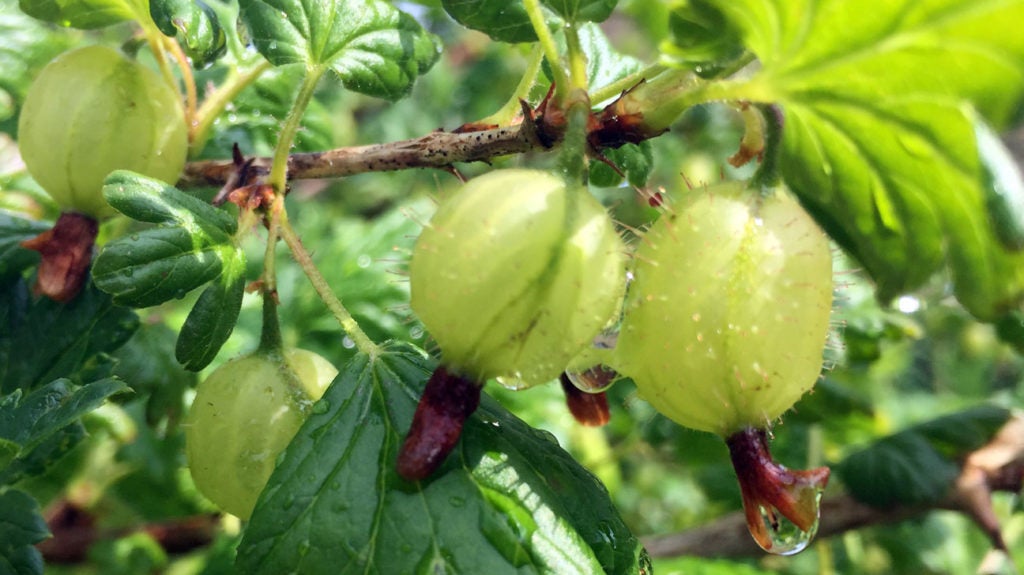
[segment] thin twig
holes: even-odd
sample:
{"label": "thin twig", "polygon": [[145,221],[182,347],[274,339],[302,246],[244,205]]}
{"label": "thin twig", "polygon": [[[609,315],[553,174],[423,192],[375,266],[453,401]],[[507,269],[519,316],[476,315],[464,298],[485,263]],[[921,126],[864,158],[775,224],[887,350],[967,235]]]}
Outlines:
{"label": "thin twig", "polygon": [[[369,172],[392,171],[415,168],[434,168],[445,169],[457,162],[487,161],[497,157],[545,149],[532,133],[522,125],[487,130],[459,133],[437,131],[414,139],[381,144],[340,148],[322,152],[292,154],[288,163],[288,178],[293,180],[304,179],[333,178]],[[178,185],[183,188],[202,186],[221,187],[236,168],[230,160],[189,162]],[[270,158],[259,158],[254,164],[269,168]]]}

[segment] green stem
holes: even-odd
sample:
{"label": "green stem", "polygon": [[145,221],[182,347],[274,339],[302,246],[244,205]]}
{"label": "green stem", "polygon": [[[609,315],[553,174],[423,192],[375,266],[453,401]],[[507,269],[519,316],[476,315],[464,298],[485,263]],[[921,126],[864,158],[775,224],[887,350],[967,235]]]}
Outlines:
{"label": "green stem", "polygon": [[765,84],[754,79],[741,81],[704,81],[697,78],[689,71],[670,69],[626,94],[618,103],[621,114],[635,113],[640,115],[650,131],[657,133],[667,129],[677,120],[680,115],[691,107],[715,101],[745,100],[759,102],[779,101]]}
{"label": "green stem", "polygon": [[588,82],[586,70],[586,55],[582,49],[577,27],[570,22],[565,28],[571,87],[571,90],[578,90],[587,91],[588,86]]}
{"label": "green stem", "polygon": [[512,96],[497,112],[480,120],[478,124],[505,126],[509,125],[514,117],[521,112],[520,100],[526,100],[532,87],[535,83],[544,57],[544,52],[541,44],[535,44],[531,51],[526,69]]}
{"label": "green stem", "polygon": [[756,106],[764,118],[765,125],[763,158],[761,164],[751,180],[753,185],[770,188],[778,186],[781,181],[781,176],[779,172],[779,160],[784,124],[784,118],[782,110],[778,105],[770,104],[764,104]]}
{"label": "green stem", "polygon": [[239,93],[254,82],[267,70],[271,68],[271,64],[267,60],[263,60],[254,66],[242,72],[233,71],[217,89],[207,95],[203,102],[199,107],[190,130],[190,156],[197,156],[203,149],[210,136],[214,122]]}
{"label": "green stem", "polygon": [[274,294],[263,290],[262,295],[263,300],[262,309],[262,321],[261,337],[258,349],[261,352],[279,351],[283,349],[283,343],[277,311],[277,303]]}
{"label": "green stem", "polygon": [[308,69],[292,107],[278,135],[278,141],[274,153],[269,177],[267,183],[272,186],[276,193],[283,194],[286,188],[288,161],[292,146],[299,129],[306,109],[312,98],[317,85],[325,70],[322,66]]}
{"label": "green stem", "polygon": [[523,0],[526,11],[540,43],[547,58],[554,76],[556,93],[559,101],[563,100],[570,84],[568,75],[562,65],[558,50],[557,45],[547,26],[539,0]]}
{"label": "green stem", "polygon": [[618,96],[623,92],[635,86],[642,81],[654,77],[663,72],[667,68],[660,64],[655,64],[647,67],[637,72],[624,77],[612,83],[594,90],[591,94],[591,101],[597,104],[614,97]]}
{"label": "green stem", "polygon": [[287,219],[287,214],[281,211],[278,221],[280,235],[291,251],[293,256],[310,281],[319,296],[338,321],[345,332],[354,342],[358,350],[372,357],[379,353],[379,348],[362,330],[356,321],[333,292],[327,282],[314,263],[309,253],[304,247]]}

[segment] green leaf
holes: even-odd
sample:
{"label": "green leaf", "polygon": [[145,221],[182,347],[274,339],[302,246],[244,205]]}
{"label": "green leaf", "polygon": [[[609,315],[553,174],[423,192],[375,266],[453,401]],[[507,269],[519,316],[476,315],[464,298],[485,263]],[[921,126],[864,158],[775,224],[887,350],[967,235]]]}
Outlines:
{"label": "green leaf", "polygon": [[671,40],[661,49],[680,62],[695,64],[725,60],[737,57],[742,53],[743,47],[741,40],[736,30],[730,26],[721,12],[704,0],[676,0],[672,6],[668,21]]}
{"label": "green leaf", "polygon": [[[101,405],[109,396],[127,390],[126,384],[118,380],[106,379],[78,387],[64,379],[54,381],[27,394],[20,389],[11,394],[0,397],[0,437],[5,443],[5,451],[13,453],[0,471],[0,485],[13,483],[29,472],[42,472],[52,459],[51,453],[63,454],[84,436],[79,433],[63,434],[69,426],[77,425],[79,418]],[[24,465],[27,461],[38,460],[40,454],[48,455],[42,465]],[[46,443],[55,437],[59,437],[60,449]]]}
{"label": "green leaf", "polygon": [[117,171],[108,176],[103,192],[110,204],[130,218],[159,225],[110,242],[94,262],[93,277],[97,286],[114,297],[116,303],[138,307],[146,307],[184,296],[187,292],[221,276],[227,268],[235,269],[244,268],[244,253],[235,243],[232,235],[236,229],[235,219],[229,214],[166,184],[131,172]]}
{"label": "green leaf", "polygon": [[[625,174],[630,185],[640,187],[645,185],[653,165],[653,153],[649,140],[638,144],[626,144],[618,148],[603,150],[604,157]],[[593,184],[600,187],[608,187],[617,186],[622,183],[623,178],[608,165],[598,161],[592,161],[590,177]]]}
{"label": "green leaf", "polygon": [[102,378],[111,366],[102,363],[106,354],[118,349],[134,332],[138,325],[138,318],[132,310],[114,305],[108,295],[98,291],[90,282],[74,300],[62,305],[47,298],[31,299],[23,282],[19,280],[6,286],[1,300],[9,305],[1,311],[0,336],[0,393],[10,393],[17,389],[29,390],[57,379],[65,377],[81,381],[84,371],[88,371],[91,379]]}
{"label": "green leaf", "polygon": [[50,226],[44,223],[27,220],[15,217],[5,212],[0,212],[0,280],[20,273],[25,269],[40,260],[38,252],[22,248],[20,243],[37,235],[47,230]]}
{"label": "green leaf", "polygon": [[426,72],[440,56],[440,41],[426,31],[410,16],[382,0],[240,0],[242,16],[249,28],[257,50],[276,66],[300,63],[310,67],[327,66],[338,74],[347,89],[395,101],[407,94],[417,76]]}
{"label": "green leaf", "polygon": [[226,35],[220,24],[217,14],[203,0],[151,0],[149,4],[150,15],[161,32],[170,37],[177,37],[183,49],[196,68],[206,67],[225,53],[227,48]]}
{"label": "green leaf", "polygon": [[834,468],[850,493],[859,501],[877,507],[900,505],[923,505],[934,504],[946,496],[960,472],[957,462],[970,452],[986,444],[1010,417],[1009,410],[991,406],[980,406],[933,420],[881,439],[864,449],[849,456]]}
{"label": "green leaf", "polygon": [[43,562],[39,551],[33,546],[51,535],[41,515],[38,503],[32,497],[21,491],[15,490],[0,491],[0,573],[16,575],[43,575]]}
{"label": "green leaf", "polygon": [[237,321],[244,293],[245,281],[244,273],[245,269],[244,261],[236,260],[230,268],[226,268],[218,280],[204,290],[186,319],[179,334],[175,351],[176,358],[187,370],[199,371],[208,365],[215,357],[232,332]]}
{"label": "green leaf", "polygon": [[407,483],[394,472],[395,457],[433,364],[418,351],[401,345],[387,349],[374,358],[358,355],[335,381],[287,449],[261,497],[238,550],[238,568],[247,573],[416,573],[637,573],[641,547],[622,522],[602,485],[561,449],[549,434],[529,428],[487,397],[464,428],[461,442],[435,476],[425,482]]}
{"label": "green leaf", "polygon": [[587,70],[588,84],[593,88],[603,87],[641,70],[642,64],[637,58],[619,53],[598,25],[594,24],[585,24],[579,27],[579,35],[582,48],[587,58]]}
{"label": "green leaf", "polygon": [[542,0],[542,3],[569,22],[579,22],[583,21],[596,22],[602,22],[609,17],[619,0]]}
{"label": "green leaf", "polygon": [[75,39],[64,31],[42,23],[19,11],[14,2],[7,2],[0,6],[0,35],[4,40],[0,45],[0,88],[14,96],[15,101],[20,105],[32,81],[40,69],[56,56],[73,45]]}
{"label": "green leaf", "polygon": [[977,120],[975,124],[979,154],[983,170],[983,179],[982,188],[984,192],[985,204],[991,224],[999,240],[1006,249],[1017,251],[1024,249],[1024,178],[1019,167],[1010,152],[999,137],[982,121]]}
{"label": "green leaf", "polygon": [[969,99],[995,126],[1004,126],[1019,106],[1024,88],[1024,40],[1016,28],[1024,16],[1024,1],[964,0],[899,1],[873,4],[871,18],[864,18],[862,5],[841,0],[714,0],[714,4],[741,33],[750,49],[761,59],[762,69],[749,82],[734,86],[733,95],[755,101],[777,102],[784,108],[786,120],[780,163],[783,177],[825,229],[862,263],[878,284],[879,297],[886,299],[918,287],[947,261],[953,272],[956,295],[975,316],[991,320],[1015,304],[1024,286],[1024,260],[1012,258],[997,241],[987,218],[979,185],[980,169],[971,119],[960,103]]}
{"label": "green leaf", "polygon": [[196,374],[186,371],[175,359],[174,350],[177,333],[164,323],[143,323],[133,337],[113,355],[117,362],[113,375],[131,383],[132,388],[145,402],[145,422],[154,427],[165,419],[172,424],[180,419],[185,405],[184,396],[188,389],[194,387],[197,382]]}
{"label": "green leaf", "polygon": [[19,6],[26,13],[35,18],[63,26],[84,29],[95,29],[125,21],[136,20],[144,17],[148,18],[147,2],[143,0],[19,0]]}
{"label": "green leaf", "polygon": [[521,0],[441,0],[445,10],[451,17],[464,26],[483,32],[495,40],[509,43],[530,42],[538,41],[536,34]]}
{"label": "green leaf", "polygon": [[[214,134],[206,148],[213,159],[236,143],[248,153],[271,155],[276,143],[281,124],[291,107],[305,71],[301,67],[289,66],[281,68],[274,68],[262,74],[254,84],[248,87],[232,101],[232,109],[230,113],[222,115],[214,126]],[[334,147],[335,143],[333,124],[335,120],[327,106],[315,98],[307,108],[302,119],[302,128],[296,136],[294,152],[320,151]]]}

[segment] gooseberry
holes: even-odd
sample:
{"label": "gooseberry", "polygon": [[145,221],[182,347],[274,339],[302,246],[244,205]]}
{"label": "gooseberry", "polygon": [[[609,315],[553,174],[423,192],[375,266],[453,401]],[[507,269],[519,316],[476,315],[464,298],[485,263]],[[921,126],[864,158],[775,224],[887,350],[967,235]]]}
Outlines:
{"label": "gooseberry", "polygon": [[569,190],[561,177],[537,170],[512,169],[495,171],[473,179],[442,203],[416,244],[410,264],[411,306],[440,347],[446,368],[481,382],[492,377],[512,378],[527,386],[556,379],[573,357],[590,344],[602,327],[614,316],[624,288],[625,250],[606,210],[583,189]]}
{"label": "gooseberry", "polygon": [[739,482],[749,530],[760,547],[773,553],[792,554],[804,548],[817,531],[820,495],[830,477],[827,467],[793,472],[770,459],[766,429],[814,385],[820,373],[833,300],[831,252],[825,235],[795,200],[783,191],[751,190],[738,181],[691,193],[674,212],[664,214],[644,236],[636,254],[635,278],[625,304],[625,315],[613,357],[616,369],[633,378],[641,395],[663,414],[684,426],[720,434],[726,441]]}
{"label": "gooseberry", "polygon": [[95,45],[64,53],[45,66],[28,90],[19,120],[19,149],[29,173],[64,211],[80,212],[98,219],[114,213],[101,194],[104,179],[114,169],[126,169],[169,182],[176,181],[184,165],[187,151],[187,131],[178,92],[154,71],[108,47]]}
{"label": "gooseberry", "polygon": [[491,172],[470,181],[442,203],[416,244],[410,265],[411,306],[442,350],[442,364],[429,380],[398,458],[398,473],[409,479],[423,479],[433,472],[456,444],[464,421],[478,406],[481,384],[489,378],[511,379],[518,388],[554,380],[616,314],[625,284],[624,247],[607,212],[583,187],[571,188],[561,177],[535,170],[511,169]]}
{"label": "gooseberry", "polygon": [[324,358],[310,351],[299,349],[257,351],[257,352],[228,361],[198,385],[195,398],[186,420],[186,454],[192,477],[201,493],[224,510],[246,520],[250,516],[258,497],[274,469],[277,457],[289,443],[318,400],[337,374],[337,369]]}

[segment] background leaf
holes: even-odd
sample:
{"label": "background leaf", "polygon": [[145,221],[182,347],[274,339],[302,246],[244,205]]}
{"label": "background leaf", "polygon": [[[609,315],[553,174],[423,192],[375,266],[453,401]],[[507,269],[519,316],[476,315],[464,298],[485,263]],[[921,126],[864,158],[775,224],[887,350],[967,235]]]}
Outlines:
{"label": "background leaf", "polygon": [[834,468],[849,492],[859,501],[877,507],[900,505],[927,505],[936,503],[946,496],[960,472],[957,460],[988,442],[1011,415],[1007,409],[989,406],[981,406],[932,420],[879,440],[868,447],[849,456]]}
{"label": "background leaf", "polygon": [[141,0],[19,0],[19,5],[24,12],[40,20],[74,28],[87,29],[95,29],[126,21],[133,20],[143,17],[148,18],[147,1]]}
{"label": "background leaf", "polygon": [[609,17],[617,4],[618,0],[541,0],[544,4],[564,19],[571,22],[580,22],[584,21],[595,22],[601,22]]}
{"label": "background leaf", "polygon": [[238,567],[248,573],[276,573],[285,568],[310,573],[494,572],[636,573],[641,547],[616,514],[601,484],[564,452],[547,433],[533,430],[487,399],[465,427],[460,444],[435,476],[423,483],[407,483],[394,472],[395,456],[432,366],[419,351],[399,345],[372,359],[358,355],[324,396],[285,453],[261,497],[239,547]]}
{"label": "background leaf", "polygon": [[1013,24],[1024,18],[1024,2],[945,0],[881,2],[870,18],[858,17],[859,5],[839,0],[713,2],[740,32],[764,66],[746,88],[751,99],[781,103],[787,119],[780,161],[784,179],[828,232],[864,265],[878,284],[878,296],[884,300],[918,287],[948,260],[953,272],[957,297],[978,318],[993,319],[1015,304],[1024,285],[1024,261],[1005,252],[989,225],[979,187],[980,170],[970,118],[960,103],[967,98],[997,127],[1005,125],[1020,104],[1024,86],[1024,43]]}
{"label": "background leaf", "polygon": [[39,261],[39,253],[19,246],[21,242],[36,236],[51,227],[45,223],[18,218],[0,211],[0,280],[19,274],[29,266]]}
{"label": "background leaf", "polygon": [[30,300],[24,283],[20,280],[8,285],[2,301],[9,302],[4,329],[0,330],[0,393],[10,393],[17,389],[29,390],[59,378],[67,377],[79,382],[106,377],[111,368],[107,355],[120,347],[134,332],[138,325],[138,319],[133,311],[113,304],[109,296],[99,291],[88,282],[86,288],[71,302],[60,304],[46,298]]}
{"label": "background leaf", "polygon": [[537,41],[537,37],[521,0],[441,0],[445,10],[451,17],[464,26],[485,33],[493,39],[499,41],[513,43]]}
{"label": "background leaf", "polygon": [[327,66],[338,74],[347,89],[395,101],[407,94],[417,76],[426,72],[439,57],[440,44],[438,39],[425,31],[412,17],[382,0],[330,0],[323,2],[311,0],[241,0],[240,6],[256,47],[271,63],[278,66],[300,63],[310,66]]}
{"label": "background leaf", "polygon": [[[0,458],[0,486],[15,483],[26,470],[24,463],[48,451],[47,441],[70,426],[75,425],[82,416],[99,406],[110,396],[128,389],[122,381],[111,379],[104,379],[78,388],[66,380],[57,380],[26,394],[19,390],[0,398],[0,440],[3,440],[9,454],[7,462]],[[61,447],[65,451],[74,446],[72,442]],[[68,437],[61,437],[63,443],[68,443]],[[16,452],[10,446],[17,446]]]}
{"label": "background leaf", "polygon": [[40,575],[44,572],[42,558],[33,545],[48,537],[50,533],[40,513],[38,504],[33,498],[21,491],[15,490],[0,491],[0,573],[15,575]]}

